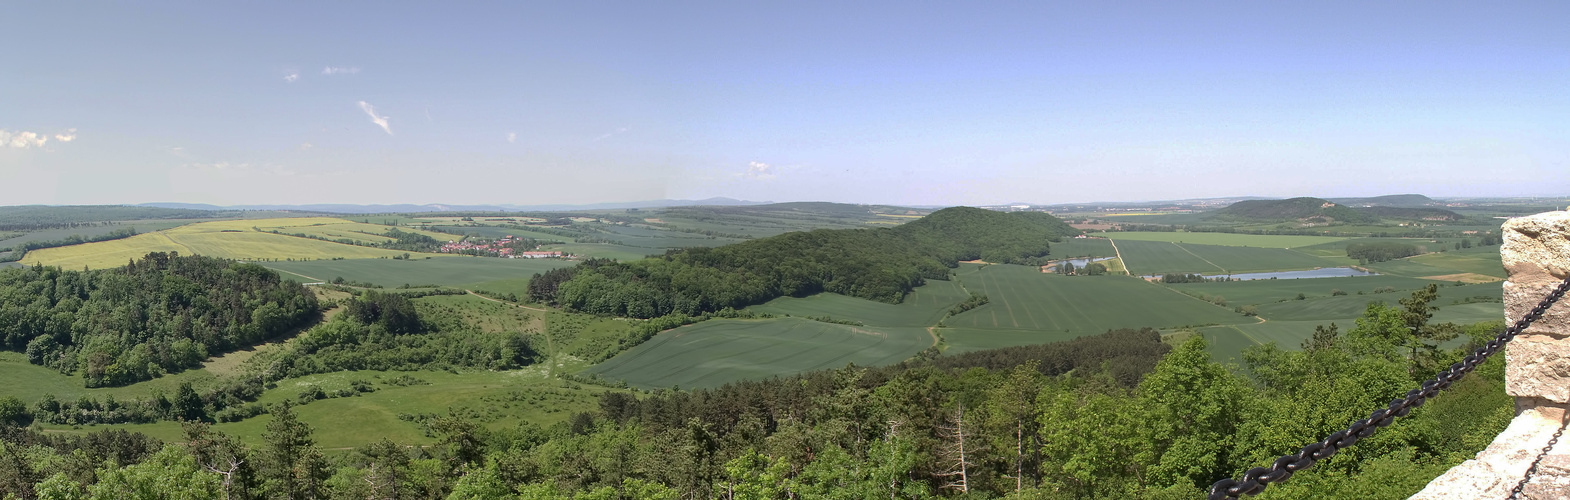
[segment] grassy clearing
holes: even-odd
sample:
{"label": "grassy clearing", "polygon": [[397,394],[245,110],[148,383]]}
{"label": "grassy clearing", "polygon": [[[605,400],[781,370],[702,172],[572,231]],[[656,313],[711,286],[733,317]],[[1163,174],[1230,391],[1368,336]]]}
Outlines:
{"label": "grassy clearing", "polygon": [[840,320],[855,320],[873,326],[918,327],[932,326],[947,313],[950,308],[966,299],[968,295],[957,281],[929,280],[926,285],[919,287],[899,304],[890,304],[829,293],[823,293],[804,298],[782,297],[748,309],[755,311],[781,315],[812,317],[828,316]]}
{"label": "grassy clearing", "polygon": [[904,360],[931,345],[931,338],[922,327],[857,327],[819,322],[798,318],[777,318],[765,320],[713,320],[668,331],[587,371],[607,379],[627,381],[632,386],[646,388],[671,387],[691,388],[714,387],[739,380],[764,378],[844,366],[849,363],[866,366],[884,365]]}
{"label": "grassy clearing", "polygon": [[967,265],[959,276],[966,289],[989,296],[990,303],[945,320],[950,329],[941,330],[950,345],[963,350],[1056,341],[1118,328],[1164,328],[1191,325],[1244,323],[1254,321],[1231,311],[1136,278],[1117,276],[1064,276],[1040,273],[1035,267],[1004,265],[982,267]]}
{"label": "grassy clearing", "polygon": [[349,245],[256,231],[253,227],[299,227],[317,223],[348,223],[339,218],[292,218],[203,222],[160,231],[140,234],[130,238],[39,250],[29,253],[22,261],[29,265],[37,263],[71,269],[116,267],[150,252],[178,252],[183,255],[201,255],[250,261],[323,260],[334,258],[388,258],[402,255],[407,252]]}
{"label": "grassy clearing", "polygon": [[340,277],[352,281],[377,284],[390,287],[408,284],[456,285],[501,280],[521,279],[526,280],[534,274],[557,268],[575,265],[574,261],[555,259],[508,259],[466,256],[449,256],[442,258],[400,260],[388,259],[354,259],[299,262],[267,262],[266,267],[324,281]]}
{"label": "grassy clearing", "polygon": [[1097,234],[1121,241],[1152,241],[1210,245],[1284,249],[1326,244],[1347,239],[1340,237],[1318,236],[1263,235],[1203,232],[1114,232]]}

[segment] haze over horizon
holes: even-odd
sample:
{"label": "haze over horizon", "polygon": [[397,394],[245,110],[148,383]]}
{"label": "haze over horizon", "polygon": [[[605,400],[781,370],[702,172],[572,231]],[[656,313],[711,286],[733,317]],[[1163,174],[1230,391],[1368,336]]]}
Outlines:
{"label": "haze over horizon", "polygon": [[580,204],[668,199],[810,200],[895,205],[1043,204],[1249,196],[1359,197],[1403,193],[1448,197],[1569,195],[1570,35],[1560,25],[1570,5],[1545,1],[1483,7],[1429,3],[1276,5],[1251,3],[1101,5],[1014,3],[915,6],[904,3],[675,4],[393,5],[364,3],[239,5],[103,3],[11,5],[0,27],[21,45],[0,77],[0,183],[8,186],[0,205],[179,202],[224,205],[301,204]]}

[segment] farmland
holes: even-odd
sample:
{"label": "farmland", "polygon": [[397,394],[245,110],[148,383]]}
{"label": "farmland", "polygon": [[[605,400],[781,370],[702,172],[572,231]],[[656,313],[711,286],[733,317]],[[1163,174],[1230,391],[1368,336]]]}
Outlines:
{"label": "farmland", "polygon": [[390,287],[406,284],[419,285],[463,285],[503,280],[524,279],[551,269],[573,265],[572,261],[557,259],[508,259],[462,256],[451,256],[443,258],[400,260],[386,259],[356,259],[291,262],[266,262],[266,266],[309,278],[313,281],[330,281],[337,277],[356,282],[369,283]]}
{"label": "farmland", "polygon": [[1330,243],[1347,239],[1340,237],[1276,235],[1258,235],[1212,232],[1114,232],[1093,235],[1116,239],[1121,242],[1125,240],[1152,241],[1209,245],[1253,247],[1258,248],[1293,248]]}
{"label": "farmland", "polygon": [[1115,240],[1124,262],[1132,273],[1139,275],[1150,275],[1176,273],[1218,274],[1309,269],[1342,265],[1337,262],[1289,249],[1242,246],[1233,245],[1229,246],[1135,240]]}
{"label": "farmland", "polygon": [[[979,266],[965,265],[959,274],[959,279],[969,291],[988,295],[990,303],[945,320],[946,325],[957,329],[953,334],[943,329],[948,344],[960,350],[1039,342],[1043,339],[1062,339],[1018,332],[1060,333],[1082,335],[1120,328],[1156,327],[1161,328],[1189,325],[1248,323],[1255,321],[1234,312],[1135,278],[1118,276],[1064,276],[1044,274],[1032,267],[1004,265]],[[1008,342],[988,338],[989,331],[1010,331]]]}
{"label": "farmland", "polygon": [[780,315],[815,317],[830,317],[836,319],[859,321],[871,326],[910,327],[925,327],[935,325],[952,306],[964,300],[968,296],[957,281],[929,280],[926,285],[919,287],[899,304],[890,304],[828,293],[822,293],[803,298],[782,297],[748,309],[755,311]]}
{"label": "farmland", "polygon": [[683,388],[714,387],[738,380],[763,378],[845,366],[848,362],[860,365],[884,365],[904,360],[931,345],[931,338],[922,327],[860,327],[819,322],[800,318],[778,318],[761,320],[718,319],[670,330],[585,372],[613,380],[624,380],[635,387],[650,388],[679,386]]}
{"label": "farmland", "polygon": [[183,255],[198,255],[252,261],[318,260],[336,258],[389,258],[402,255],[406,252],[342,244],[257,231],[254,227],[293,228],[311,227],[316,224],[349,223],[341,219],[327,218],[295,218],[202,222],[138,235],[124,239],[30,251],[22,262],[26,264],[41,264],[74,269],[115,267],[151,252],[178,252]]}

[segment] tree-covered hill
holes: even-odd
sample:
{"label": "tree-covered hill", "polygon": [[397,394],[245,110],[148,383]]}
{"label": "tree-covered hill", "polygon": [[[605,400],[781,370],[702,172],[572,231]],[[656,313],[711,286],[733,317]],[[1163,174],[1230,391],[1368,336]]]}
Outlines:
{"label": "tree-covered hill", "polygon": [[1441,204],[1425,195],[1417,194],[1398,194],[1359,198],[1330,198],[1326,200],[1341,204],[1356,207],[1409,207],[1407,208],[1437,206]]}
{"label": "tree-covered hill", "polygon": [[277,273],[261,266],[199,256],[153,253],[122,268],[87,271],[62,270],[51,266],[0,270],[0,348],[26,352],[31,362],[67,373],[81,372],[88,387],[120,385],[156,377],[161,374],[196,367],[210,355],[226,352],[278,335],[315,317],[319,309],[314,295],[298,283],[281,279]]}
{"label": "tree-covered hill", "polygon": [[1283,200],[1248,200],[1235,203],[1212,213],[1210,218],[1225,220],[1256,221],[1277,221],[1323,219],[1327,222],[1356,223],[1369,223],[1377,221],[1375,217],[1347,206],[1336,204],[1320,198],[1300,197]]}
{"label": "tree-covered hill", "polygon": [[825,292],[895,303],[926,279],[947,279],[949,269],[962,260],[982,259],[993,262],[1035,264],[1049,253],[1049,242],[1080,233],[1055,217],[1042,213],[1005,213],[967,207],[956,207],[937,211],[921,219],[893,228],[798,231],[720,247],[676,250],[659,257],[624,263],[596,260],[537,276],[530,284],[530,298],[592,313],[647,318],[675,313],[691,315],[760,303],[781,296],[802,296]]}

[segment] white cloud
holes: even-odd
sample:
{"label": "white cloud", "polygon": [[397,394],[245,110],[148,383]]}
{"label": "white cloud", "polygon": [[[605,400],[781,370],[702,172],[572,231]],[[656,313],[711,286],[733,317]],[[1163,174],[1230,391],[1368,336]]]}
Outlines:
{"label": "white cloud", "polygon": [[359,67],[350,67],[328,66],[321,71],[323,75],[355,74],[361,71]]}
{"label": "white cloud", "polygon": [[392,135],[389,123],[389,118],[385,116],[380,116],[376,114],[372,105],[364,101],[359,101],[358,103],[361,109],[370,117],[372,122],[378,125],[382,128],[390,135]]}
{"label": "white cloud", "polygon": [[303,142],[299,147],[300,150],[306,150],[311,149],[315,147],[313,143],[307,142]]}
{"label": "white cloud", "polygon": [[747,178],[757,180],[765,180],[775,178],[779,170],[769,164],[761,162],[754,161],[750,162],[746,170],[738,175]]}
{"label": "white cloud", "polygon": [[289,83],[292,83],[298,80],[300,76],[298,72],[290,72],[283,77],[284,80]]}
{"label": "white cloud", "polygon": [[[25,149],[34,147],[43,148],[51,138],[51,134],[26,131],[11,131],[0,129],[0,148],[10,148]],[[53,135],[53,138],[61,142],[70,142],[76,138],[76,129],[72,128],[65,132]]]}
{"label": "white cloud", "polygon": [[515,143],[517,136],[516,132],[510,132],[506,134],[506,139],[508,143]]}
{"label": "white cloud", "polygon": [[597,137],[590,142],[597,142],[628,131],[630,129],[623,127]]}

